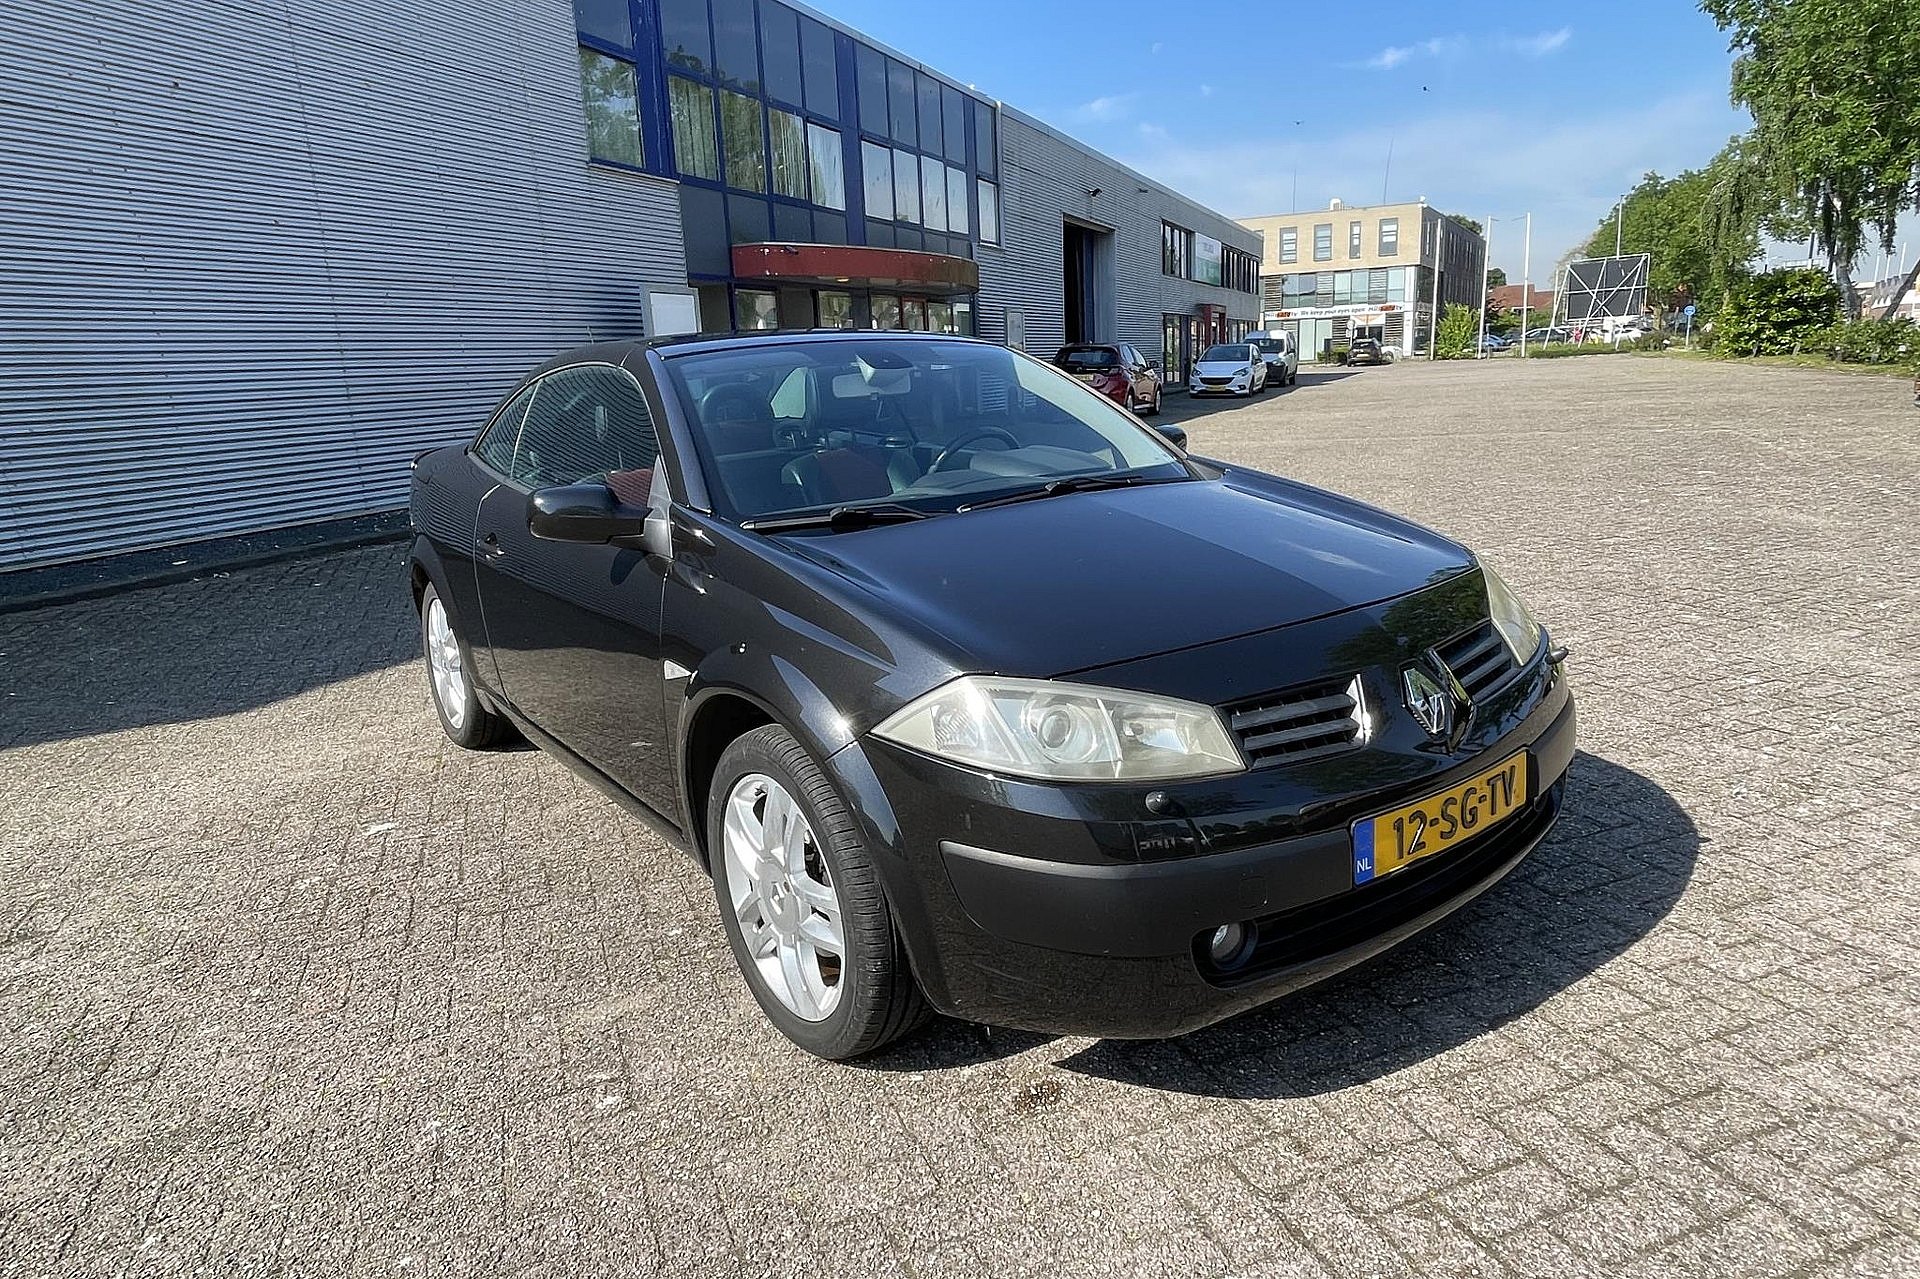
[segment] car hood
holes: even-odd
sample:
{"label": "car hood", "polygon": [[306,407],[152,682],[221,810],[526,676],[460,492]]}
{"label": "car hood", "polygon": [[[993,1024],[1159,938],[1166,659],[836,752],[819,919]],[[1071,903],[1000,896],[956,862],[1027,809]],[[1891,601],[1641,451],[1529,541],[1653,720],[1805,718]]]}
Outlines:
{"label": "car hood", "polygon": [[1269,477],[1230,472],[1227,478],[1098,491],[843,533],[786,535],[781,542],[873,597],[942,646],[958,666],[982,673],[1055,677],[1275,628],[1400,596],[1472,568],[1469,552],[1435,533],[1348,499]]}
{"label": "car hood", "polygon": [[1195,374],[1210,376],[1228,376],[1238,372],[1250,371],[1251,365],[1246,362],[1216,362],[1196,362],[1194,368]]}

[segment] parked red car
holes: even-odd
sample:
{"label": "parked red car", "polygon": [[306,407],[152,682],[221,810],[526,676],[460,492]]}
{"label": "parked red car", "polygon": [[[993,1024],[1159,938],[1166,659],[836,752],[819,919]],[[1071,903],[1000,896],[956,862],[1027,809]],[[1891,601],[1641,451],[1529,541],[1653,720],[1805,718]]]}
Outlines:
{"label": "parked red car", "polygon": [[1061,348],[1054,357],[1053,363],[1119,404],[1142,415],[1157,414],[1161,406],[1162,375],[1135,349],[1126,344],[1077,344]]}

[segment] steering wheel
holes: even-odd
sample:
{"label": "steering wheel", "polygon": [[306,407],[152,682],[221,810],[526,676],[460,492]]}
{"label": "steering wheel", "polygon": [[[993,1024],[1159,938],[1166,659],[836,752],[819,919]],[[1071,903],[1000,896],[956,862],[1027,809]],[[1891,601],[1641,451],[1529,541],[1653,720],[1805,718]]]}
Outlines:
{"label": "steering wheel", "polygon": [[929,474],[941,471],[948,458],[966,445],[983,438],[996,437],[1006,442],[1009,448],[1016,449],[1022,447],[1018,439],[1005,430],[990,426],[978,428],[965,434],[946,445],[936,456],[928,468]]}

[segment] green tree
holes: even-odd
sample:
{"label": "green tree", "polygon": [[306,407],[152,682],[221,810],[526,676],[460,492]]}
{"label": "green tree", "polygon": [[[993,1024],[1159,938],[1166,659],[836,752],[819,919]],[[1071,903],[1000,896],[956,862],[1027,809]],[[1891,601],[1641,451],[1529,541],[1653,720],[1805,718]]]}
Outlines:
{"label": "green tree", "polygon": [[[1619,242],[1622,253],[1649,253],[1649,301],[1663,310],[1692,301],[1704,311],[1712,311],[1731,287],[1747,273],[1748,264],[1760,251],[1757,231],[1717,239],[1709,224],[1710,199],[1715,179],[1710,170],[1690,170],[1670,179],[1650,171],[1623,199],[1618,215]],[[1616,217],[1610,216],[1599,225],[1584,248],[1585,257],[1613,256],[1616,240]]]}
{"label": "green tree", "polygon": [[1716,320],[1713,338],[1716,350],[1727,355],[1738,356],[1791,353],[1816,343],[1838,317],[1841,300],[1837,284],[1823,271],[1803,267],[1771,271],[1754,276],[1735,289]]}
{"label": "green tree", "polygon": [[1481,317],[1473,308],[1455,303],[1447,306],[1439,322],[1435,339],[1435,354],[1437,359],[1452,360],[1472,358],[1476,352]]}
{"label": "green tree", "polygon": [[1505,287],[1509,281],[1506,273],[1503,268],[1493,267],[1489,269],[1487,281],[1489,289]]}
{"label": "green tree", "polygon": [[1701,8],[1733,37],[1732,100],[1750,110],[1756,124],[1726,176],[1737,188],[1727,205],[1752,219],[1729,223],[1734,231],[1795,215],[1804,219],[1829,263],[1849,315],[1856,309],[1849,268],[1872,232],[1884,252],[1893,250],[1899,215],[1920,205],[1920,0],[1701,0]]}
{"label": "green tree", "polygon": [[1444,215],[1465,226],[1478,235],[1484,235],[1484,226],[1479,220],[1455,213]]}

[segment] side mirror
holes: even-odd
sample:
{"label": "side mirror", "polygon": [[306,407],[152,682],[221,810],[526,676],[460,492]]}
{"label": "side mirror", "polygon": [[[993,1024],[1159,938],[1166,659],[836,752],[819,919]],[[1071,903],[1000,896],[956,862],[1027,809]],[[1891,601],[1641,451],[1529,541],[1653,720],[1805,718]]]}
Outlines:
{"label": "side mirror", "polygon": [[647,511],[623,505],[609,487],[598,482],[542,488],[531,494],[528,503],[528,529],[535,537],[547,540],[597,545],[610,544],[637,545],[646,534]]}
{"label": "side mirror", "polygon": [[1188,443],[1188,437],[1184,429],[1179,426],[1171,424],[1161,424],[1154,427],[1163,438],[1183,452],[1187,451]]}

